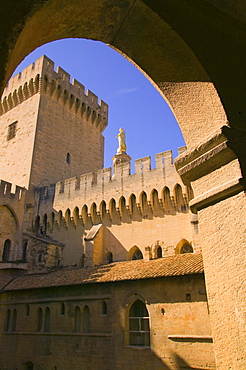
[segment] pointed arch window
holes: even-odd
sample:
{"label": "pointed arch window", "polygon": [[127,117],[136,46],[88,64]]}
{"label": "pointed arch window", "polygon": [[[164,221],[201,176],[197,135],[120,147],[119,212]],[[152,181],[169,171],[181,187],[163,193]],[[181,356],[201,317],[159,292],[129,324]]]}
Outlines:
{"label": "pointed arch window", "polygon": [[9,331],[10,325],[11,314],[10,309],[8,309],[6,315],[5,323],[4,327],[4,331],[7,331],[5,332]]}
{"label": "pointed arch window", "polygon": [[100,205],[100,212],[102,219],[105,219],[106,215],[107,217],[106,202],[104,201],[102,201]]}
{"label": "pointed arch window", "polygon": [[141,251],[138,249],[137,248],[132,257],[132,261],[133,260],[143,259],[143,255]]}
{"label": "pointed arch window", "polygon": [[140,346],[149,347],[150,345],[150,335],[149,320],[149,316],[148,311],[144,303],[140,300],[136,300],[132,305],[129,311],[129,345],[134,346]]}
{"label": "pointed arch window", "polygon": [[40,216],[37,216],[35,222],[35,226],[34,227],[36,232],[38,233],[40,230]]}
{"label": "pointed arch window", "polygon": [[41,308],[39,308],[37,314],[37,332],[41,332],[42,331],[43,317],[43,312]]}
{"label": "pointed arch window", "polygon": [[27,252],[28,242],[26,241],[23,242],[22,251],[22,261],[25,262],[26,262],[27,258]]}
{"label": "pointed arch window", "polygon": [[162,258],[162,248],[159,246],[156,251],[157,255],[157,258]]}
{"label": "pointed arch window", "polygon": [[75,332],[78,333],[80,332],[81,328],[81,311],[79,307],[77,306],[75,309]]}
{"label": "pointed arch window", "polygon": [[83,309],[83,332],[85,333],[89,333],[90,331],[90,310],[88,306],[85,306]]}
{"label": "pointed arch window", "polygon": [[193,249],[191,245],[192,244],[186,243],[181,247],[180,252],[180,254],[191,253],[193,253]]}
{"label": "pointed arch window", "polygon": [[136,260],[143,259],[143,255],[140,249],[136,246],[132,247],[130,251],[128,253],[128,260]]}
{"label": "pointed arch window", "polygon": [[4,247],[2,256],[2,260],[3,262],[7,262],[9,261],[10,253],[11,243],[10,239],[6,239],[4,243]]}
{"label": "pointed arch window", "polygon": [[60,265],[60,256],[59,249],[57,246],[55,249],[55,267],[59,267]]}
{"label": "pointed arch window", "polygon": [[12,313],[12,320],[11,331],[14,332],[16,331],[17,317],[17,311],[15,308]]}
{"label": "pointed arch window", "polygon": [[47,231],[48,221],[47,214],[44,214],[43,221],[43,234],[46,235]]}
{"label": "pointed arch window", "polygon": [[44,325],[44,332],[49,332],[50,330],[50,310],[48,306],[45,310]]}

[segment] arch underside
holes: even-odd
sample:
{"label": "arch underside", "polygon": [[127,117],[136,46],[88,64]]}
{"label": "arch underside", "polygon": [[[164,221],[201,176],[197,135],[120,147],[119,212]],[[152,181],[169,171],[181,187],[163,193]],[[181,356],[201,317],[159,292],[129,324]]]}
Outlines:
{"label": "arch underside", "polygon": [[[1,3],[0,64],[0,81],[2,90],[12,73],[21,60],[32,51],[45,43],[64,38],[84,38],[102,41],[117,50],[141,70],[167,100],[177,119],[188,147],[193,147],[197,150],[199,143],[211,136],[228,122],[236,130],[231,130],[232,141],[242,165],[246,168],[245,149],[246,136],[244,133],[246,120],[245,97],[245,62],[246,34],[245,30],[246,10],[243,1],[197,0],[142,0],[103,0],[99,1],[81,0],[12,0]],[[242,175],[235,164],[225,166],[235,158],[225,149],[229,159],[221,160],[218,153],[214,153],[215,159],[210,157],[213,167],[207,171],[217,172],[201,185],[197,179],[207,173],[200,163],[196,162],[199,172],[196,169],[187,177],[196,183],[195,196],[202,212],[199,218],[202,234],[202,244],[206,275],[213,337],[219,368],[239,367],[245,368],[245,326],[241,325],[245,306],[242,281],[245,277],[245,270],[242,243],[245,238],[245,228],[242,222],[245,209],[245,201],[244,194],[237,194],[233,184],[228,191],[228,178],[235,175],[230,169],[236,167],[236,181]],[[225,245],[230,245],[230,258],[225,258]],[[224,188],[219,187],[218,193],[211,192],[211,187],[223,184]],[[230,341],[225,340],[225,331],[231,334]],[[87,214],[87,206],[81,214]],[[201,150],[210,150],[209,146]]]}
{"label": "arch underside", "polygon": [[[188,146],[193,146],[224,124],[227,119],[220,98],[223,103],[231,124],[242,129],[246,118],[243,100],[239,95],[243,85],[241,60],[245,49],[243,26],[236,18],[240,16],[240,22],[243,17],[242,12],[237,12],[233,4],[226,7],[213,1],[200,1],[178,2],[139,1],[128,0],[115,2],[111,0],[92,2],[88,0],[72,1],[59,0],[59,6],[55,0],[47,1],[40,1],[38,6],[31,1],[27,2],[19,0],[18,5],[19,12],[10,19],[6,17],[7,23],[3,20],[4,38],[0,75],[3,86],[22,59],[37,47],[45,43],[64,38],[84,38],[102,41],[116,49],[142,71],[165,97],[176,116]],[[10,13],[10,3],[4,6],[3,16]],[[223,42],[226,37],[227,43]]]}

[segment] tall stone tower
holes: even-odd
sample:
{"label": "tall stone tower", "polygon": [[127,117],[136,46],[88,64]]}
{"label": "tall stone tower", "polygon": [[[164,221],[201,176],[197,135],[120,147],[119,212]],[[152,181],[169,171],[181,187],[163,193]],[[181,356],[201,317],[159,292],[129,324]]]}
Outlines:
{"label": "tall stone tower", "polygon": [[43,186],[75,176],[103,168],[104,140],[102,133],[107,125],[108,105],[102,101],[98,102],[98,98],[90,91],[85,94],[83,85],[74,79],[70,84],[70,75],[59,67],[54,72],[54,62],[44,55],[34,63],[12,78],[5,89],[0,107],[0,178],[28,189],[33,186]]}

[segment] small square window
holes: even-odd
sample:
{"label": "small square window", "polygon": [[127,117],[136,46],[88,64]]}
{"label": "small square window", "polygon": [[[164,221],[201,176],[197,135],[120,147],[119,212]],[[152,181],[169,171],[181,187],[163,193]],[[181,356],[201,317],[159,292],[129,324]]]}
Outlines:
{"label": "small square window", "polygon": [[17,125],[17,121],[16,121],[12,123],[8,126],[8,130],[7,139],[8,141],[14,138],[16,134]]}

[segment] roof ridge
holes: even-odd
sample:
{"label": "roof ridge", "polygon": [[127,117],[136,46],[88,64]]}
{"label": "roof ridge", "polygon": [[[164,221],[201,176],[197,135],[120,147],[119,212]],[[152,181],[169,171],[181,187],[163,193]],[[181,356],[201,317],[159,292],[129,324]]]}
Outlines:
{"label": "roof ridge", "polygon": [[[47,273],[25,275],[21,277],[17,277],[6,286],[5,290],[17,290],[56,287],[61,286],[80,285],[85,284],[109,282],[144,279],[186,275],[199,273],[203,273],[203,266],[202,255],[199,253],[194,253],[190,254],[170,256],[148,261],[140,260],[116,262],[111,264],[101,265],[95,266],[88,268],[61,269]],[[135,269],[132,268],[132,263],[136,263],[137,265]],[[151,264],[155,264],[152,269],[150,268]]]}

